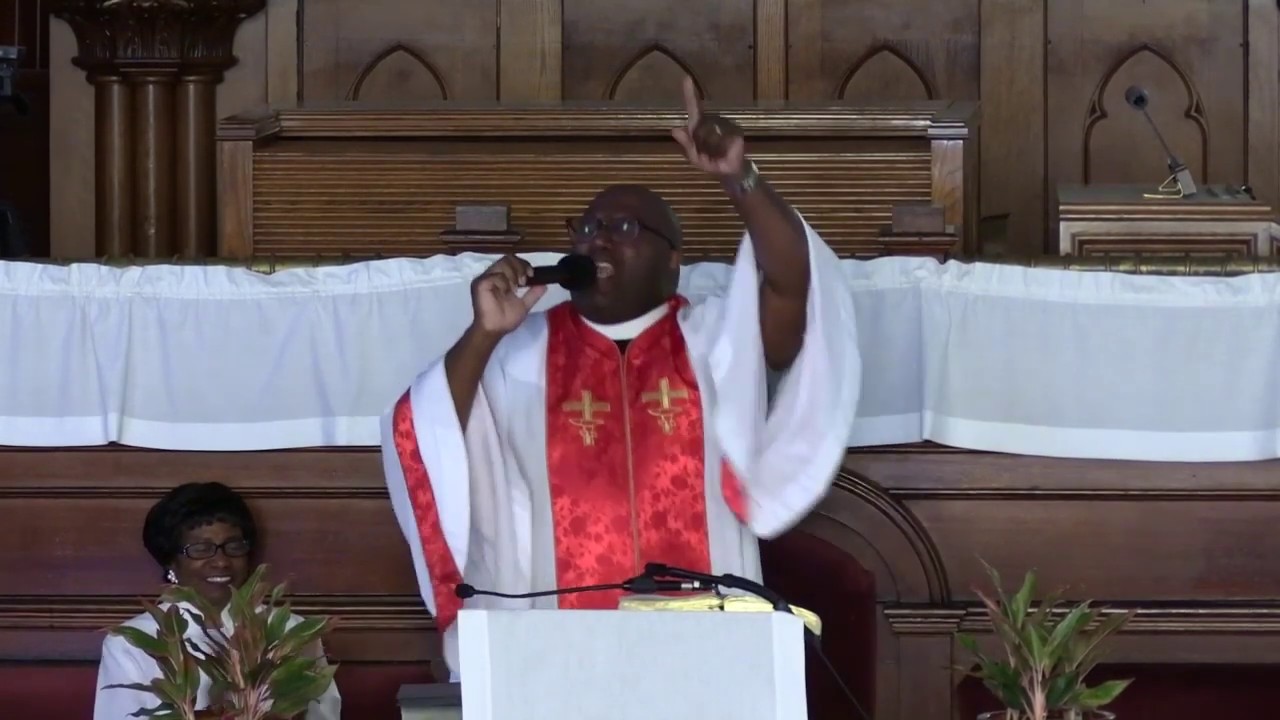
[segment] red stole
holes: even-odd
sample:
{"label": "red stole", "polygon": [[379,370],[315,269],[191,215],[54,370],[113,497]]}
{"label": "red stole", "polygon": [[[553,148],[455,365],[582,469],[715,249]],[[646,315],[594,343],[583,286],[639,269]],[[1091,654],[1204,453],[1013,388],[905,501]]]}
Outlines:
{"label": "red stole", "polygon": [[419,447],[412,411],[411,391],[405,391],[394,406],[393,419],[394,445],[410,498],[423,547],[424,560],[430,576],[436,607],[435,617],[439,628],[443,630],[452,625],[463,603],[455,594],[455,587],[462,582],[462,575],[445,538],[430,476]]}
{"label": "red stole", "polygon": [[[546,375],[547,461],[555,545],[558,588],[619,582],[642,572],[645,562],[658,562],[710,573],[705,484],[705,453],[701,397],[676,314],[684,298],[672,299],[669,313],[630,342],[624,355],[615,343],[589,327],[568,302],[549,310]],[[567,595],[560,598],[560,608],[616,608],[621,591]]]}

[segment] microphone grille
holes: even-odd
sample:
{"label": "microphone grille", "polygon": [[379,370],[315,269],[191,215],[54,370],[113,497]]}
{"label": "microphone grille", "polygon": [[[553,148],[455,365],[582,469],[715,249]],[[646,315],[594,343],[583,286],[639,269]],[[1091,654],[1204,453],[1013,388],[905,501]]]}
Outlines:
{"label": "microphone grille", "polygon": [[1149,97],[1146,91],[1140,87],[1136,86],[1130,86],[1125,93],[1125,99],[1127,103],[1135,109],[1142,110],[1146,108],[1149,102]]}
{"label": "microphone grille", "polygon": [[567,254],[557,264],[565,273],[565,278],[560,284],[565,290],[574,291],[585,290],[593,285],[596,279],[597,269],[595,261],[590,256],[579,254]]}

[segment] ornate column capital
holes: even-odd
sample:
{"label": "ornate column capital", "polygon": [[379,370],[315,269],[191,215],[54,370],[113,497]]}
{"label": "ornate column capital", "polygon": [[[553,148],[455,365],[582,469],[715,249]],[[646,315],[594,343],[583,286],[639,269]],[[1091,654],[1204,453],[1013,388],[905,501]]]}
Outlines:
{"label": "ornate column capital", "polygon": [[84,70],[95,89],[95,162],[97,246],[99,254],[156,257],[202,257],[216,252],[214,180],[216,176],[214,141],[216,90],[225,70],[236,64],[233,42],[241,22],[264,9],[268,0],[51,0],[51,13],[71,25],[79,50],[72,64]]}
{"label": "ornate column capital", "polygon": [[176,71],[183,74],[220,73],[238,62],[232,52],[236,32],[242,21],[263,10],[268,0],[54,0],[51,13],[70,24],[77,40],[78,52],[72,63],[91,74],[114,74],[133,71]]}

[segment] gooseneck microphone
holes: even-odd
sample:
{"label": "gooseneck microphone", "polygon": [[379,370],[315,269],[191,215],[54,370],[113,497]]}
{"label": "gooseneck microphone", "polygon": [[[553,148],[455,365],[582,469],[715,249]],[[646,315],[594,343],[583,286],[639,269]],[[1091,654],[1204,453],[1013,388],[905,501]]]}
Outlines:
{"label": "gooseneck microphone", "polygon": [[[780,594],[758,582],[732,574],[711,575],[658,563],[647,563],[644,576],[685,578],[712,585],[740,590],[757,596],[772,604],[775,611],[794,614],[792,607]],[[822,649],[819,636],[803,622],[805,641],[823,663],[845,697],[863,720],[873,720],[858,701]]]}
{"label": "gooseneck microphone", "polygon": [[[1171,192],[1175,189],[1180,190],[1180,196],[1189,196],[1197,194],[1197,188],[1191,173],[1185,164],[1174,154],[1156,125],[1147,110],[1150,103],[1150,96],[1142,87],[1132,86],[1125,91],[1125,100],[1134,109],[1142,113],[1165,153],[1168,167],[1171,175],[1160,188],[1161,192]],[[1170,183],[1177,183],[1171,187]]]}
{"label": "gooseneck microphone", "polygon": [[510,594],[478,589],[466,582],[455,586],[454,594],[459,598],[466,599],[477,596],[486,596],[510,599],[529,599],[600,591],[621,590],[635,594],[652,594],[662,592],[688,592],[710,590],[712,585],[693,580],[662,580],[644,574],[622,582],[565,588],[516,594]]}
{"label": "gooseneck microphone", "polygon": [[572,292],[588,289],[595,283],[597,275],[596,263],[591,257],[579,254],[567,254],[554,265],[533,267],[533,276],[528,279],[528,285],[558,285]]}

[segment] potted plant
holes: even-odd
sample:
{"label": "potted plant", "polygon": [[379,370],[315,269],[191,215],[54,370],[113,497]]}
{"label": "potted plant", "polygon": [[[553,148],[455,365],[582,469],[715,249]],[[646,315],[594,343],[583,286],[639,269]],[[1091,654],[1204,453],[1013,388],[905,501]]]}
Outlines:
{"label": "potted plant", "polygon": [[1032,608],[1036,584],[1035,571],[1027,573],[1020,589],[1011,599],[1003,591],[999,574],[987,565],[997,596],[995,601],[980,590],[975,590],[987,610],[993,631],[1003,648],[1005,658],[989,657],[982,652],[973,636],[960,634],[957,639],[976,658],[977,668],[967,667],[957,668],[978,679],[1004,704],[1005,710],[980,716],[992,720],[1089,720],[1115,717],[1101,708],[1110,703],[1131,683],[1131,679],[1108,681],[1092,687],[1085,685],[1085,678],[1097,663],[1102,642],[1126,624],[1133,616],[1132,612],[1114,613],[1091,607],[1088,600],[1066,610],[1060,609],[1060,593],[1054,593]]}
{"label": "potted plant", "polygon": [[[326,617],[305,619],[292,624],[289,603],[282,601],[285,584],[269,587],[263,581],[267,567],[260,565],[246,582],[233,592],[225,614],[231,628],[224,626],[224,614],[189,587],[171,586],[157,602],[142,602],[159,627],[155,635],[124,625],[109,630],[156,660],[163,675],[145,684],[110,685],[152,693],[161,703],[156,709],[140,709],[133,716],[165,720],[286,720],[298,715],[330,686],[337,665],[328,665],[318,650],[320,639],[330,630],[331,620]],[[211,680],[210,707],[198,710],[194,707],[202,674]],[[193,620],[208,640],[200,646],[185,636]]]}

